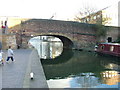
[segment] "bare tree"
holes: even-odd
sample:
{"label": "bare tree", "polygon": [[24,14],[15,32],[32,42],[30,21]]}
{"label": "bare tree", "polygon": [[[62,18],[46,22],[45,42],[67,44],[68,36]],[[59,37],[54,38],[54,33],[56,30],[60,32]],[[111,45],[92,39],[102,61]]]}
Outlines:
{"label": "bare tree", "polygon": [[79,14],[75,16],[74,20],[77,21],[84,23],[96,24],[103,25],[108,24],[111,19],[112,18],[107,17],[103,17],[102,12],[102,10],[106,9],[107,8],[109,7],[107,7],[101,10],[98,11],[98,9],[94,7],[87,6],[85,7],[80,9]]}
{"label": "bare tree", "polygon": [[[96,9],[92,7],[88,6],[84,6],[86,7],[81,8],[78,14],[78,15],[75,16],[74,20],[76,21],[80,21],[81,23],[81,19],[85,17],[89,16],[97,11],[96,10]],[[90,19],[92,17],[87,17]]]}
{"label": "bare tree", "polygon": [[102,17],[102,25],[109,24],[111,23],[109,21],[113,20],[111,18],[106,16],[107,17]]}

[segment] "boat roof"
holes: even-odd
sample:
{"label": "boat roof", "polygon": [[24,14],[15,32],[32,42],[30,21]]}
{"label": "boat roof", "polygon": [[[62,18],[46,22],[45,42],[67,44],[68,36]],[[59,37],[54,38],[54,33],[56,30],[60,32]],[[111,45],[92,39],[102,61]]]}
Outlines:
{"label": "boat roof", "polygon": [[102,44],[113,45],[120,45],[120,43],[100,43]]}

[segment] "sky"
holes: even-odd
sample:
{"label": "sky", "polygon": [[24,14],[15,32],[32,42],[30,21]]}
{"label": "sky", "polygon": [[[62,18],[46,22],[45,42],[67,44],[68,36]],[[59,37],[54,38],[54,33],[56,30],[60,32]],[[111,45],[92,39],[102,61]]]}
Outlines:
{"label": "sky", "polygon": [[53,19],[60,20],[68,20],[72,19],[78,14],[81,9],[82,8],[86,6],[92,7],[97,9],[95,10],[99,10],[104,8],[108,6],[110,6],[116,3],[118,3],[118,1],[120,1],[120,0],[4,0],[0,0],[0,16],[15,16],[31,18],[49,19],[53,16],[54,16]]}

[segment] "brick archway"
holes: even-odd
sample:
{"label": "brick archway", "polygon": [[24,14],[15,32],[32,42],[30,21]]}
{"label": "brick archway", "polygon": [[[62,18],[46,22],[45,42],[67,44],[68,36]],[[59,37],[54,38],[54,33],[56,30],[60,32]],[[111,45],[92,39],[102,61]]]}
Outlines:
{"label": "brick archway", "polygon": [[17,36],[17,40],[18,44],[20,41],[21,43],[20,38],[22,38],[22,46],[25,47],[27,46],[28,38],[31,38],[31,35],[35,36],[42,35],[48,35],[55,36],[61,39],[64,45],[64,49],[65,47],[68,48],[75,48],[73,49],[87,48],[92,46],[93,47],[95,45],[96,41],[95,35],[96,31],[92,28],[93,25],[76,22],[68,21],[53,20],[41,19],[28,19],[30,20],[22,21],[22,23],[13,27],[8,30],[12,30],[11,31],[13,30],[18,33],[20,37],[18,37],[18,35]]}
{"label": "brick archway", "polygon": [[22,42],[22,45],[26,46],[23,48],[27,48],[28,47],[27,44],[31,38],[39,36],[51,36],[59,38],[63,44],[63,48],[66,49],[72,49],[74,47],[74,43],[71,41],[73,40],[71,40],[67,37],[59,35],[56,35],[52,34],[54,35],[50,34],[52,35],[46,34],[42,34],[44,35],[39,34],[41,35],[34,35],[31,37],[25,37],[27,36],[23,37],[22,36],[22,40],[25,42]]}

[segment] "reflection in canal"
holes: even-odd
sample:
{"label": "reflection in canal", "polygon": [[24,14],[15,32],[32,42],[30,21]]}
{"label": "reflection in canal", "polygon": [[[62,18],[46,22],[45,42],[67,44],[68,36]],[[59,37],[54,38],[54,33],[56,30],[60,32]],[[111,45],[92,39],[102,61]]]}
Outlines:
{"label": "reflection in canal", "polygon": [[[120,78],[119,80],[120,74],[119,75],[120,67],[120,63],[118,62],[118,58],[112,57],[110,57],[100,56],[95,53],[92,52],[78,51],[71,50],[67,51],[67,50],[63,52],[66,52],[64,56],[63,54],[64,57],[72,56],[66,60],[67,58],[58,59],[60,58],[60,57],[56,60],[42,60],[42,62],[44,70],[47,80],[47,82],[50,88],[118,88],[118,83],[120,83]],[[52,62],[55,62],[55,61],[57,62],[52,64]],[[70,53],[71,55],[68,54]],[[57,63],[58,62],[60,63]]]}
{"label": "reflection in canal", "polygon": [[38,37],[31,38],[29,42],[29,46],[30,45],[37,49],[38,51],[38,53],[41,59],[52,59],[58,56],[62,53],[63,49],[63,44],[60,39],[52,36],[36,36]]}
{"label": "reflection in canal", "polygon": [[[94,52],[89,52],[64,49],[63,48],[63,44],[60,39],[50,36],[39,36],[31,39],[29,43],[37,49],[39,54],[40,58],[42,58],[41,63],[42,61],[43,68],[46,76],[47,82],[50,88],[118,88],[118,87],[120,83],[120,61],[117,60],[120,58],[105,56],[101,56]],[[43,60],[45,59],[50,59],[48,60]]]}

